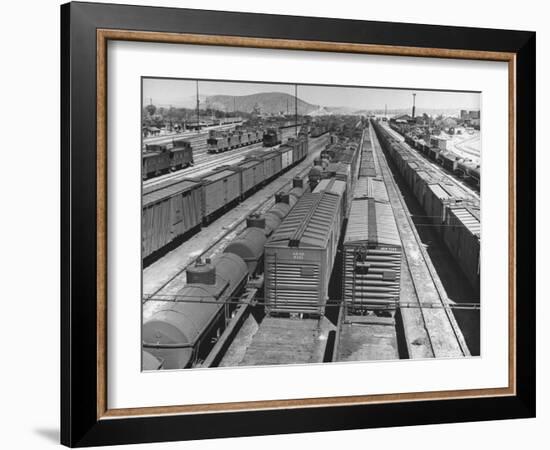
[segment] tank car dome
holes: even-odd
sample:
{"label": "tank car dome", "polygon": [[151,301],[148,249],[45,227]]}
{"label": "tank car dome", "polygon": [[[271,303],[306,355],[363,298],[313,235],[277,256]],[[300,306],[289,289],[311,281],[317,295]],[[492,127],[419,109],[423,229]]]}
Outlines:
{"label": "tank car dome", "polygon": [[227,246],[223,252],[226,253],[237,255],[247,264],[249,275],[255,274],[259,263],[262,259],[266,237],[264,231],[258,228],[247,228],[232,241]]}
{"label": "tank car dome", "polygon": [[194,264],[187,268],[186,272],[187,280],[187,284],[205,284],[212,285],[216,283],[216,270],[209,259],[205,260],[204,262],[199,258]]}
{"label": "tank car dome", "polygon": [[252,214],[247,217],[246,222],[247,228],[251,228],[253,227],[261,229],[265,229],[266,227],[266,217],[256,213]]}

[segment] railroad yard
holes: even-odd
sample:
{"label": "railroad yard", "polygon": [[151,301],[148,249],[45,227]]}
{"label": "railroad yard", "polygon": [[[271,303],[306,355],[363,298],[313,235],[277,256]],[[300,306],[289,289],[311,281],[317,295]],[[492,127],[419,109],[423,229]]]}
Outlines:
{"label": "railroad yard", "polygon": [[406,359],[457,358],[480,356],[480,139],[478,131],[449,138],[447,148],[439,148],[443,133],[433,140],[412,120],[388,120],[372,115],[349,114],[298,118],[291,123],[260,125],[245,120],[202,129],[144,137],[142,204],[142,326],[143,370],[173,369]]}

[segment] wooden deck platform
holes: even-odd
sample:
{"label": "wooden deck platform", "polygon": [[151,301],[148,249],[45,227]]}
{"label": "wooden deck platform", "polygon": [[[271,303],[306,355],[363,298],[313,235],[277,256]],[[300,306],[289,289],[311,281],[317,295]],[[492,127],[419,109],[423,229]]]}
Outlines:
{"label": "wooden deck platform", "polygon": [[266,317],[260,325],[258,330],[252,339],[239,365],[243,366],[260,365],[293,364],[319,363],[323,362],[328,335],[335,327],[325,318],[317,319],[297,319],[277,317]]}
{"label": "wooden deck platform", "polygon": [[335,361],[341,362],[346,361],[387,360],[394,360],[399,359],[396,328],[394,319],[389,317],[365,316],[347,316],[342,322],[337,346],[335,354]]}

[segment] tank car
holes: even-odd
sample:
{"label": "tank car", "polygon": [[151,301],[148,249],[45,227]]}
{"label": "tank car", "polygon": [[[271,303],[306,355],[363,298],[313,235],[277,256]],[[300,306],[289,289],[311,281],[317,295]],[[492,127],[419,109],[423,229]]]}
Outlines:
{"label": "tank car", "polygon": [[229,307],[229,302],[242,288],[249,276],[248,266],[242,258],[232,253],[224,253],[213,262],[206,260],[205,262],[199,261],[187,270],[187,285],[177,293],[175,302],[167,302],[144,323],[142,329],[143,349],[162,362],[162,369],[179,369],[189,367],[205,357],[212,337],[216,337],[222,325],[215,318],[225,319],[222,310]]}

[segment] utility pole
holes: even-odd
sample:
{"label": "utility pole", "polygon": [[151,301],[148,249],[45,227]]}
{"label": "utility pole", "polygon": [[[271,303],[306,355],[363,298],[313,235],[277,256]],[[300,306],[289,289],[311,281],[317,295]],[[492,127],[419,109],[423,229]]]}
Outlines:
{"label": "utility pole", "polygon": [[387,104],[385,104],[385,111],[384,116],[387,120]]}
{"label": "utility pole", "polygon": [[412,96],[413,96],[413,100],[412,115],[412,119],[416,118],[415,117],[415,101],[416,93],[413,93]]}
{"label": "utility pole", "polygon": [[196,80],[196,105],[197,125],[197,131],[201,130],[200,129],[200,114],[199,109],[200,105],[199,96],[199,87],[198,80]]}

